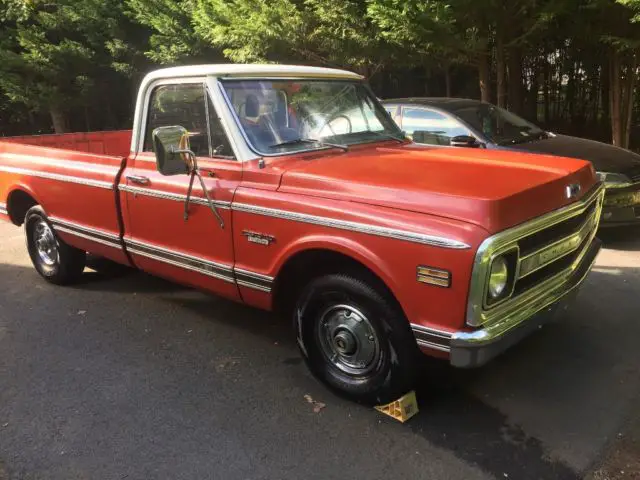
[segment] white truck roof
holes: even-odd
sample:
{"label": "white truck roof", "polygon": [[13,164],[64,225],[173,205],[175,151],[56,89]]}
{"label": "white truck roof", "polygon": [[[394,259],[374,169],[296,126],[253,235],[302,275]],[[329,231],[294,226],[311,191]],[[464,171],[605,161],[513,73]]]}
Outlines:
{"label": "white truck roof", "polygon": [[345,70],[317,67],[290,65],[264,64],[213,64],[209,65],[200,65],[165,68],[153,71],[146,76],[143,84],[164,78],[213,76],[224,77],[304,77],[327,78],[338,78],[360,80],[363,76]]}

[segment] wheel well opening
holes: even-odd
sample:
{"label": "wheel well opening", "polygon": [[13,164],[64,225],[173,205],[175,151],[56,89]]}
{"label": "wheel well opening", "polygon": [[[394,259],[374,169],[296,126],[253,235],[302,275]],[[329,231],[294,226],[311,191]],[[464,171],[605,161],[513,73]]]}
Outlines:
{"label": "wheel well opening", "polygon": [[273,295],[273,311],[287,318],[291,314],[298,296],[309,282],[320,276],[335,273],[343,273],[352,275],[365,280],[385,294],[400,308],[400,304],[383,280],[365,265],[351,257],[331,250],[313,249],[297,253],[289,259],[281,269],[274,282]]}
{"label": "wheel well opening", "polygon": [[29,194],[21,190],[14,190],[9,196],[7,203],[7,210],[12,223],[17,226],[21,226],[24,222],[25,216],[28,210],[39,203]]}

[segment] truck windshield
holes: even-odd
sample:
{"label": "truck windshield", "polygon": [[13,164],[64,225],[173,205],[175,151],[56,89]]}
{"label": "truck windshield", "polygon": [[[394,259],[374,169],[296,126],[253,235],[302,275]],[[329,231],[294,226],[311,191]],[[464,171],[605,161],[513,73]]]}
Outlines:
{"label": "truck windshield", "polygon": [[349,145],[389,139],[403,140],[403,134],[364,83],[355,81],[336,81],[316,79],[302,80],[283,80],[225,80],[221,82],[228,98],[250,143],[257,152],[267,155],[294,153],[298,151],[335,147],[345,148]]}

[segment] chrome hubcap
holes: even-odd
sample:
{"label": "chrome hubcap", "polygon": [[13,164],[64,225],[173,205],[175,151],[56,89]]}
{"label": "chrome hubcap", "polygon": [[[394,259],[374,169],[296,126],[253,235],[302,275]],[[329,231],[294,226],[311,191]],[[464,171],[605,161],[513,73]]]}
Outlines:
{"label": "chrome hubcap", "polygon": [[46,222],[40,220],[35,226],[33,232],[33,238],[37,253],[41,261],[48,266],[53,266],[57,264],[59,259],[58,252],[58,245],[53,232]]}
{"label": "chrome hubcap", "polygon": [[380,355],[379,341],[372,325],[364,314],[352,306],[346,305],[336,305],[327,309],[321,316],[318,332],[320,345],[323,353],[331,363],[344,372],[354,375],[363,375],[368,373],[375,367]]}

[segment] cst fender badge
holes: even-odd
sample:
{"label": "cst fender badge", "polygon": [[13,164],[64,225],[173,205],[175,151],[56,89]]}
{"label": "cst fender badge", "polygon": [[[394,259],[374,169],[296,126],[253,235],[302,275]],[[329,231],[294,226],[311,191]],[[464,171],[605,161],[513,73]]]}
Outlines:
{"label": "cst fender badge", "polygon": [[265,234],[244,230],[241,234],[246,237],[249,242],[254,243],[261,245],[268,246],[275,241],[275,237]]}
{"label": "cst fender badge", "polygon": [[579,184],[570,184],[566,186],[566,198],[568,199],[572,199],[576,198],[581,191],[581,185]]}

